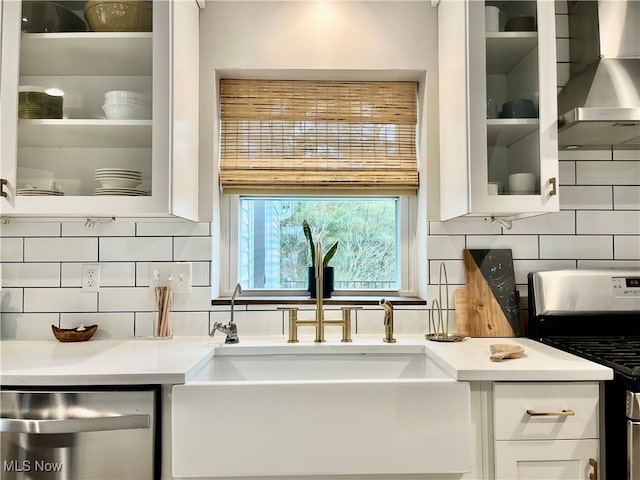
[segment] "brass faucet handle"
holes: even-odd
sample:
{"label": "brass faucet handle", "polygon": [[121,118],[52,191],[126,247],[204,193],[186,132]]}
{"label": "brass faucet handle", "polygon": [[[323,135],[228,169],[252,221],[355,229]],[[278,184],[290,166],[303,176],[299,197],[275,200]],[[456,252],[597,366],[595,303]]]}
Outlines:
{"label": "brass faucet handle", "polygon": [[363,308],[360,306],[341,306],[342,314],[342,329],[343,333],[341,342],[347,343],[352,342],[351,333],[351,312],[354,310],[358,310]]}
{"label": "brass faucet handle", "polygon": [[289,330],[289,334],[288,343],[298,343],[297,332],[298,321],[297,319],[298,307],[277,307],[278,310],[284,311],[288,312]]}

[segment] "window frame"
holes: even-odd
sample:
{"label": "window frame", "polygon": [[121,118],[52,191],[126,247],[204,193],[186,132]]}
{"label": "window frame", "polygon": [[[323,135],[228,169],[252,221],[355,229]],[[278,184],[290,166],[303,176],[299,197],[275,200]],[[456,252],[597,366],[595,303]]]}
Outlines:
{"label": "window frame", "polygon": [[[389,296],[410,297],[418,295],[416,255],[417,255],[416,235],[418,224],[418,197],[410,195],[388,195],[399,197],[398,222],[399,289],[395,290],[336,290],[332,293],[332,297],[372,297]],[[220,224],[221,228],[220,237],[220,296],[230,296],[237,282],[238,268],[238,255],[239,221],[240,216],[239,207],[241,194],[220,194]],[[308,291],[304,289],[245,289],[245,296],[266,297],[308,297]],[[352,197],[366,198],[367,194]],[[304,195],[290,195],[298,197],[304,197]],[[336,195],[335,197],[344,197],[344,195]],[[255,198],[261,195],[250,195]],[[307,195],[312,198],[317,195]],[[274,195],[265,195],[266,198]]]}

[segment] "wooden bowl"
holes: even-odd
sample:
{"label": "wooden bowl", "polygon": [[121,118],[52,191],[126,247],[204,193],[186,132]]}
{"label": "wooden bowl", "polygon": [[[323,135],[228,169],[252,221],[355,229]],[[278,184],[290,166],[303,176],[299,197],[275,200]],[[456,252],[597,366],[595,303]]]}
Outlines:
{"label": "wooden bowl", "polygon": [[490,359],[493,361],[500,361],[506,358],[519,358],[523,356],[524,352],[524,348],[520,345],[506,344],[491,344],[490,347],[491,354]]}
{"label": "wooden bowl", "polygon": [[83,330],[79,330],[80,327],[69,329],[65,329],[59,328],[54,325],[51,325],[53,333],[56,339],[62,342],[73,342],[86,341],[90,339],[95,333],[99,325],[93,325],[85,326]]}

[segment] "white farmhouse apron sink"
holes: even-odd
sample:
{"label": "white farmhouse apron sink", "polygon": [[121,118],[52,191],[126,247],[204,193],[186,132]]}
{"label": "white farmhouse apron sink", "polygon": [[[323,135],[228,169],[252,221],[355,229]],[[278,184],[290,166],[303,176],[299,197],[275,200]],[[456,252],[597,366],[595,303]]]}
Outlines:
{"label": "white farmhouse apron sink", "polygon": [[449,474],[456,478],[471,467],[470,387],[468,383],[455,381],[428,359],[423,346],[387,344],[376,345],[337,344],[255,345],[230,345],[217,348],[212,362],[196,375],[192,382],[174,387],[172,402],[173,475],[178,478],[201,478],[259,476],[415,474]]}

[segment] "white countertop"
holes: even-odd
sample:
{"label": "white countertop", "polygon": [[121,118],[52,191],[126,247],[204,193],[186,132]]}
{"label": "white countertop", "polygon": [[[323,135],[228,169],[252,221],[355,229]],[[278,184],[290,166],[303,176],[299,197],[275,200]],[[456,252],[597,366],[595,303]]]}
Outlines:
{"label": "white countertop", "polygon": [[54,339],[37,341],[20,340],[0,341],[0,384],[17,386],[28,385],[108,385],[131,384],[176,384],[188,382],[190,373],[198,370],[212,358],[215,345],[221,344],[200,336],[157,340],[149,338],[131,339],[97,339],[84,342],[74,342],[62,343]]}
{"label": "white countertop", "polygon": [[[221,341],[213,341],[207,337],[183,337],[166,340],[139,339],[103,340],[99,339],[75,343],[61,343],[54,340],[47,341],[6,340],[0,342],[0,384],[7,386],[64,385],[167,384],[186,383],[213,358],[216,348],[221,346]],[[383,351],[425,351],[430,358],[457,381],[560,381],[605,380],[613,378],[612,369],[560,351],[527,338],[467,338],[460,342],[446,343],[427,341],[423,335],[398,335],[396,344],[384,344],[380,337],[356,337],[353,343],[343,344],[337,340],[319,344],[304,340],[294,346],[281,337],[242,338],[239,344],[222,346],[216,354],[256,352],[263,346],[268,346],[272,352],[274,347],[284,352],[305,351],[332,351],[348,349],[352,352]],[[522,358],[491,362],[489,345],[493,343],[509,343],[523,346],[525,354]]]}
{"label": "white countertop", "polygon": [[[484,380],[501,381],[569,381],[592,380],[608,380],[613,378],[613,371],[609,368],[553,348],[528,338],[488,338],[468,338],[461,342],[451,343],[427,342],[427,348],[433,355],[428,354],[435,362],[456,379],[462,381],[480,381]],[[523,357],[515,359],[506,359],[499,362],[490,361],[490,344],[501,343],[520,345],[525,349]]]}

